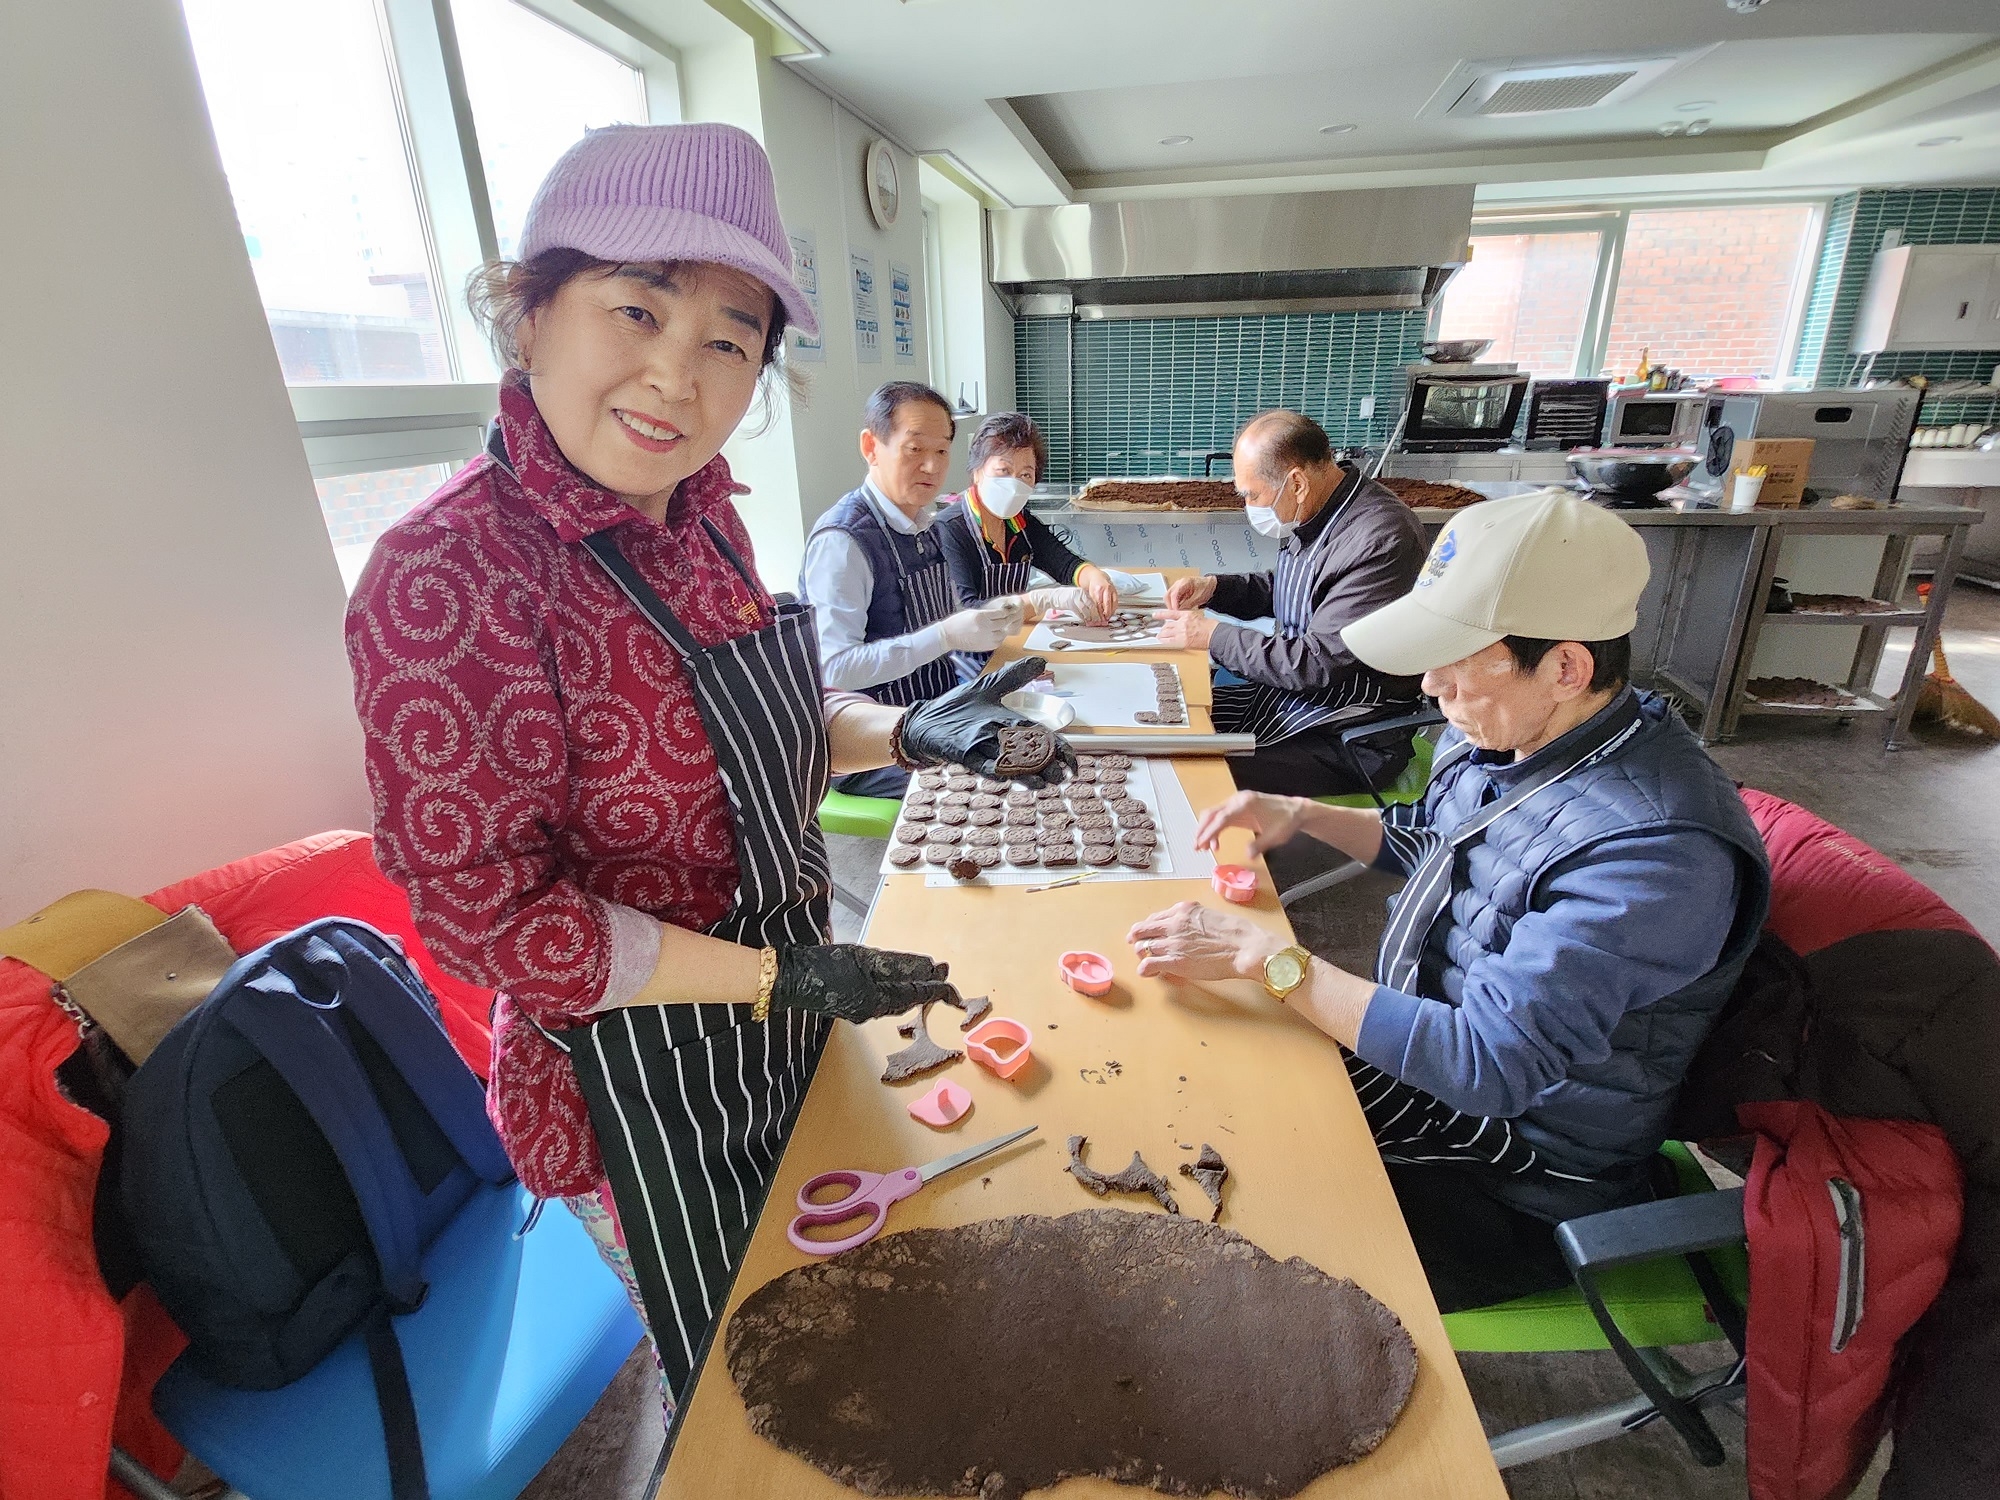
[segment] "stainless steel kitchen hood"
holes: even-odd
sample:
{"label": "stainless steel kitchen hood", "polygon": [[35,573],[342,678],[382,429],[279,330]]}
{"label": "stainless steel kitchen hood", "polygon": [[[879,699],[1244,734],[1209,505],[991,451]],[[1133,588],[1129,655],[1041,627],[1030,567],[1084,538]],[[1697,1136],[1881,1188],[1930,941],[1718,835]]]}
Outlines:
{"label": "stainless steel kitchen hood", "polygon": [[1073,316],[1083,319],[1427,308],[1467,258],[1473,188],[1463,185],[1081,204],[993,211],[988,217],[993,285],[1018,315]]}

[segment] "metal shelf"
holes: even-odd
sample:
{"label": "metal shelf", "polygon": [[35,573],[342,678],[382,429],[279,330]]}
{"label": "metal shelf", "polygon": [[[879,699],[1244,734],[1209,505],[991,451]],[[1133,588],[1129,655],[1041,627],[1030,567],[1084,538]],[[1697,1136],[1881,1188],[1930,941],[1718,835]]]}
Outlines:
{"label": "metal shelf", "polygon": [[1914,627],[1923,623],[1927,611],[1898,609],[1890,611],[1771,611],[1767,609],[1764,614],[1764,624],[1781,622],[1878,626],[1887,627]]}

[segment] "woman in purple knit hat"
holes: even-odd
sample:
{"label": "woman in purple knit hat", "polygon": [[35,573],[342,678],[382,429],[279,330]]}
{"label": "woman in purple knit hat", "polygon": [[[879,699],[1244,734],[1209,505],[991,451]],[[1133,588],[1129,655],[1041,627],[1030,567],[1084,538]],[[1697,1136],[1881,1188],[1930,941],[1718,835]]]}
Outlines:
{"label": "woman in purple knit hat", "polygon": [[347,637],[374,801],[377,861],[408,890],[423,939],[448,971],[497,991],[488,1110],[524,1185],[579,1214],[653,1332],[670,1410],[695,1362],[832,1022],[897,1014],[952,993],[942,963],[828,941],[828,867],[816,813],[832,772],[959,763],[1036,782],[1065,775],[1068,753],[997,702],[1042,667],[1034,661],[905,710],[821,692],[810,610],[761,586],[722,449],[763,384],[777,386],[786,327],[816,331],[813,309],[793,280],[768,160],[752,137],[727,125],[697,124],[592,131],[555,165],[530,207],[518,260],[484,267],[470,293],[507,371],[486,451],[380,539],[349,606]]}

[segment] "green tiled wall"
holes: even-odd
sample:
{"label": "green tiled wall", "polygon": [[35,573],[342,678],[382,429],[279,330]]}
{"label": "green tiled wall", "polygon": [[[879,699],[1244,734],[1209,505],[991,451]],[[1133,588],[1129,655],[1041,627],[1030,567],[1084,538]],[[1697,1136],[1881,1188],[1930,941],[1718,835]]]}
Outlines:
{"label": "green tiled wall", "polygon": [[[1866,357],[1850,353],[1849,339],[1868,276],[1885,230],[1901,229],[1905,244],[2000,243],[2000,186],[1957,189],[1865,191],[1844,196],[1829,206],[1827,235],[1810,297],[1795,372],[1827,385],[1843,385],[1861,374]],[[1987,380],[2000,358],[2000,349],[1985,351],[1892,353],[1878,356],[1871,370],[1876,379],[1921,373],[1937,381]],[[2000,400],[1990,397],[1927,400],[1920,420],[1925,424],[1993,419],[2000,411]]]}
{"label": "green tiled wall", "polygon": [[[1248,417],[1275,406],[1299,410],[1320,422],[1337,446],[1381,446],[1400,411],[1402,366],[1420,358],[1428,314],[1411,311],[1075,322],[1058,318],[1018,318],[1015,327],[1018,401],[1049,440],[1051,480],[1077,483],[1098,475],[1201,473],[1201,453],[1229,449],[1235,432]],[[1375,397],[1373,416],[1361,418],[1360,402]]]}

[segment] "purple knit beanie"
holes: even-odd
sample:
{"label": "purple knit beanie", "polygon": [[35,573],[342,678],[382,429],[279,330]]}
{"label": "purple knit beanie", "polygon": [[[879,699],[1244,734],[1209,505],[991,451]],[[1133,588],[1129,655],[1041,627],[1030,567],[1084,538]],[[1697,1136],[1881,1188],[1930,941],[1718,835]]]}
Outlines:
{"label": "purple knit beanie", "polygon": [[764,282],[784,302],[789,325],[815,335],[819,325],[810,303],[791,276],[791,249],[779,215],[770,163],[756,139],[736,127],[715,123],[650,126],[616,125],[590,131],[561,157],[539,187],[527,213],[518,254],[524,262],[551,248],[572,248],[612,262],[708,261],[736,268]]}

